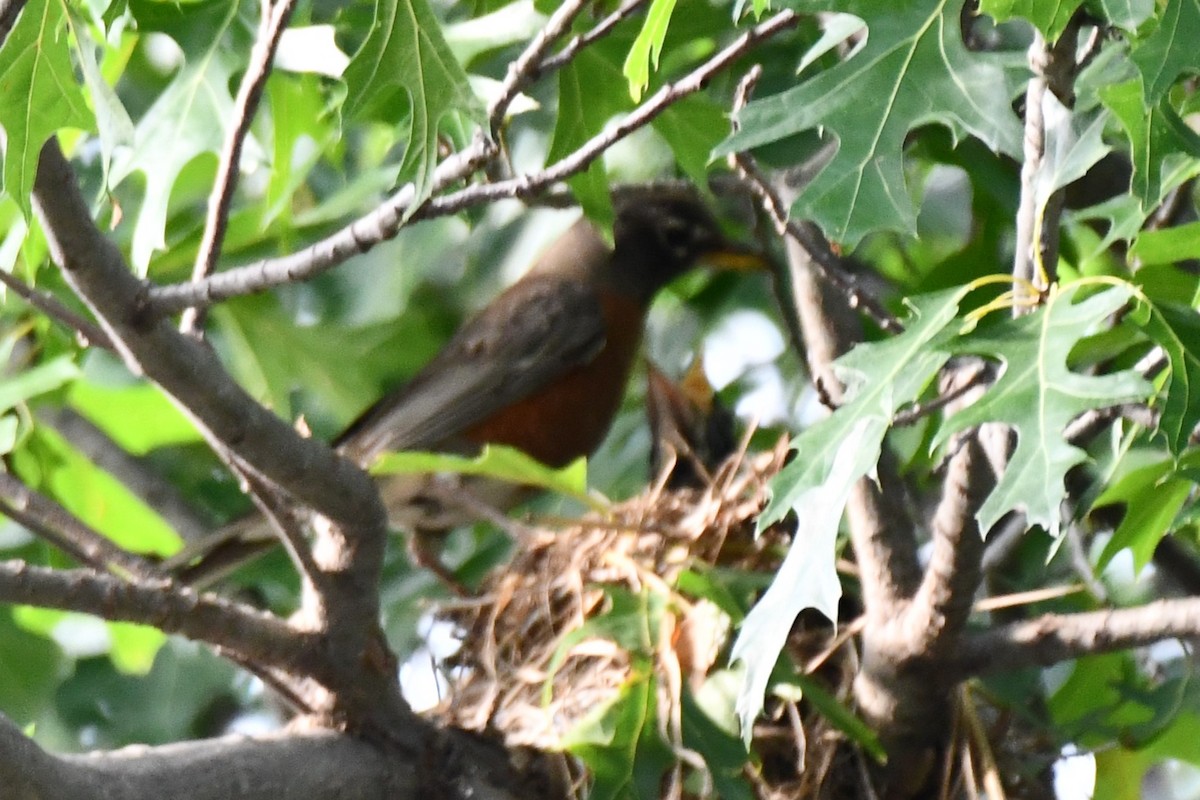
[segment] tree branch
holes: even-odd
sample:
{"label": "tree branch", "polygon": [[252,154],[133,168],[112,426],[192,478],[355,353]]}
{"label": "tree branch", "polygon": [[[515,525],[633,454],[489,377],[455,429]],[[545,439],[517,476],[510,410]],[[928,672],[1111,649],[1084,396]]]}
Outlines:
{"label": "tree branch", "polygon": [[[543,170],[494,183],[474,185],[439,198],[431,199],[406,218],[405,214],[414,197],[409,184],[379,207],[323,240],[293,254],[261,261],[211,276],[202,282],[176,284],[149,289],[144,308],[150,316],[171,314],[189,306],[201,306],[311,278],[395,236],[406,220],[412,221],[444,216],[500,199],[530,197],[583,170],[617,142],[650,123],[670,105],[702,89],[714,75],[727,68],[756,44],[798,24],[799,18],[793,11],[784,11],[755,26],[676,83],[663,86],[613,128],[595,136],[571,154]],[[466,149],[440,163],[433,180],[435,194],[474,171],[491,157],[495,146],[480,136]]]}
{"label": "tree branch", "polygon": [[902,626],[910,632],[909,643],[917,652],[928,655],[940,654],[950,649],[958,639],[970,615],[975,593],[982,579],[983,536],[974,517],[993,485],[992,474],[973,431],[962,439],[957,451],[950,459],[939,505],[932,520],[932,552],[920,587],[906,611]]}
{"label": "tree branch", "polygon": [[1137,607],[1070,614],[1047,614],[1039,618],[998,627],[968,637],[961,645],[949,665],[959,677],[1037,666],[1048,666],[1068,659],[1144,646],[1169,638],[1200,639],[1200,597],[1161,600]]}
{"label": "tree branch", "polygon": [[417,796],[419,770],[412,757],[406,761],[389,759],[387,752],[353,737],[329,731],[289,733],[263,737],[229,737],[152,747],[138,746],[112,752],[55,756],[41,749],[10,721],[0,715],[0,775],[7,796],[19,798],[70,798],[74,800],[144,800],[155,797],[169,797],[184,800],[278,800],[282,798],[338,798],[342,800],[387,800]]}
{"label": "tree branch", "polygon": [[144,315],[146,288],[131,275],[118,249],[95,229],[70,167],[53,139],[44,147],[32,199],[45,227],[55,261],[62,267],[65,277],[101,321],[130,369],[155,381],[196,421],[202,433],[217,445],[236,451],[254,470],[321,513],[364,528],[364,535],[377,534],[381,540],[386,527],[384,510],[371,481],[362,471],[334,454],[324,443],[299,436],[289,425],[259,405],[229,377],[210,350],[160,322],[148,321]]}
{"label": "tree branch", "polygon": [[520,91],[539,76],[543,59],[549,48],[567,32],[575,19],[587,4],[588,0],[566,0],[554,12],[543,27],[516,59],[509,63],[505,78],[488,111],[488,130],[493,142],[497,141],[509,106]]}
{"label": "tree branch", "polygon": [[72,330],[83,339],[83,346],[94,345],[111,351],[115,349],[107,334],[98,326],[68,308],[51,295],[41,292],[29,286],[12,274],[0,270],[0,281],[31,306]]}
{"label": "tree branch", "polygon": [[[226,230],[229,211],[237,184],[242,150],[262,95],[281,37],[295,6],[295,0],[263,0],[263,12],[258,37],[252,50],[247,70],[240,83],[227,136],[219,157],[216,182],[209,196],[207,216],[192,276],[193,283],[214,273]],[[180,324],[180,331],[193,335],[203,326],[204,308],[186,309]]]}
{"label": "tree branch", "polygon": [[374,484],[364,472],[333,453],[326,444],[303,437],[256,402],[230,378],[208,348],[159,319],[146,319],[146,288],[131,275],[118,249],[96,229],[67,162],[53,138],[42,151],[33,199],[49,241],[52,255],[69,283],[101,321],[132,371],[149,376],[191,416],[200,430],[218,451],[227,449],[256,474],[318,511],[318,538],[313,554],[321,573],[297,623],[304,629],[322,634],[328,669],[322,707],[344,724],[363,724],[386,717],[381,727],[411,734],[411,713],[400,697],[396,672],[379,627],[378,589],[387,532],[386,514]]}
{"label": "tree branch", "polygon": [[1023,313],[1039,299],[1034,292],[1044,292],[1055,279],[1058,255],[1059,227],[1064,195],[1062,188],[1053,191],[1041,206],[1038,189],[1044,167],[1046,140],[1046,104],[1055,100],[1068,108],[1074,105],[1074,79],[1078,68],[1075,52],[1082,16],[1077,13],[1055,43],[1048,45],[1038,31],[1034,30],[1034,40],[1029,49],[1029,65],[1034,74],[1028,84],[1025,100],[1025,125],[1020,204],[1016,220],[1016,249],[1013,268],[1015,300],[1014,313]]}
{"label": "tree branch", "polygon": [[585,33],[575,36],[559,52],[545,58],[537,68],[535,76],[560,68],[574,58],[578,52],[598,40],[609,34],[614,27],[647,4],[648,0],[625,0],[627,1]]}
{"label": "tree branch", "polygon": [[146,560],[123,549],[102,534],[94,530],[53,500],[30,489],[9,473],[0,471],[0,511],[27,528],[80,563],[102,572],[114,572],[144,579],[161,577],[156,567]]}
{"label": "tree branch", "polygon": [[0,561],[0,602],[25,604],[97,615],[108,620],[140,623],[231,651],[256,664],[278,667],[294,674],[312,675],[326,671],[315,655],[316,639],[270,615],[210,594],[200,594],[164,579],[120,579],[83,569],[59,570],[29,565],[21,561]]}

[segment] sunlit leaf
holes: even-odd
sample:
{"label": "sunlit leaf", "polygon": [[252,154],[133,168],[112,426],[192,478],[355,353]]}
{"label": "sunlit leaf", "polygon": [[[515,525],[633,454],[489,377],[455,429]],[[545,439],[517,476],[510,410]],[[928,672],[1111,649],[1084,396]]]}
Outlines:
{"label": "sunlit leaf", "polygon": [[1081,287],[1078,283],[1053,293],[1044,307],[1033,313],[981,328],[957,341],[953,350],[995,359],[1003,366],[1000,375],[981,399],[952,415],[939,430],[934,443],[944,443],[952,434],[988,422],[1002,422],[1014,428],[1018,441],[1002,477],[977,514],[980,529],[986,532],[1007,512],[1021,509],[1031,525],[1041,525],[1057,538],[1061,523],[1060,506],[1065,496],[1064,478],[1068,469],[1084,460],[1087,454],[1064,439],[1064,429],[1071,420],[1085,411],[1148,397],[1153,388],[1133,370],[1097,375],[1079,373],[1067,367],[1068,354],[1079,340],[1102,325],[1131,299],[1130,289],[1118,285],[1075,303]]}
{"label": "sunlit leaf", "polygon": [[0,187],[16,201],[27,220],[31,217],[31,194],[42,147],[52,134],[63,128],[94,129],[95,120],[76,81],[69,55],[65,4],[59,0],[30,0],[20,15],[0,50],[0,127],[4,128],[3,147],[3,171],[0,175]]}

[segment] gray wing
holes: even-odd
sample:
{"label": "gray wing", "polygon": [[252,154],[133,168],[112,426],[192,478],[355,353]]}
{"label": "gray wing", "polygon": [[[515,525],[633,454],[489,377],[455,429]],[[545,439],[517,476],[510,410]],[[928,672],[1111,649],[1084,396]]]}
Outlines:
{"label": "gray wing", "polygon": [[592,360],[605,344],[605,325],[599,300],[587,283],[549,275],[530,276],[514,285],[464,325],[448,343],[409,383],[388,395],[366,411],[333,443],[344,455],[367,466],[382,453],[418,449],[434,449],[488,417],[492,413],[526,397],[569,369]]}

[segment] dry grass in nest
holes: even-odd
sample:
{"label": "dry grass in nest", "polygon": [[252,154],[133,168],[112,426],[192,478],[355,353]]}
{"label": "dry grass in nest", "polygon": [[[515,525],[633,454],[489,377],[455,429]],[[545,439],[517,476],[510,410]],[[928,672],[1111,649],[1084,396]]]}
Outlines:
{"label": "dry grass in nest", "polygon": [[[646,589],[667,600],[658,642],[650,643],[659,693],[657,706],[662,737],[673,746],[679,762],[664,784],[663,797],[684,798],[683,776],[689,768],[704,773],[703,760],[683,748],[679,699],[684,684],[696,689],[719,663],[728,625],[710,603],[687,597],[674,588],[681,571],[701,564],[773,575],[789,541],[781,531],[769,531],[755,541],[754,523],[766,500],[766,485],[784,462],[786,440],[772,452],[734,458],[719,469],[706,489],[666,490],[665,475],[644,493],[601,514],[592,514],[558,529],[525,529],[510,563],[488,578],[476,599],[447,605],[440,615],[463,631],[463,643],[452,663],[451,686],[436,714],[445,724],[499,735],[507,746],[551,753],[562,750],[562,737],[588,715],[613,700],[631,676],[632,656],[609,638],[579,635],[586,623],[609,610],[606,589],[619,588],[638,596]],[[812,800],[872,797],[869,759],[823,716],[792,701],[775,698],[755,727],[752,748],[757,758],[742,771],[757,798]],[[977,796],[982,786],[997,786],[1002,774],[1009,798],[1036,797],[1011,778],[1022,771],[997,766],[1045,748],[1018,747],[1012,754],[1002,745],[1014,736],[1010,719],[976,696],[966,709],[959,703],[937,799]],[[842,625],[836,638],[823,618],[814,626],[801,614],[785,650],[800,672],[819,675],[827,690],[846,700],[856,671],[855,647],[842,647],[861,630],[861,619]],[[577,764],[565,760],[555,768],[555,786],[573,784],[576,797],[585,795]],[[959,722],[968,710],[974,726]],[[1046,750],[1044,764],[1050,764],[1056,753]]]}
{"label": "dry grass in nest", "polygon": [[[605,589],[619,587],[639,595],[646,589],[668,599],[659,643],[652,643],[660,686],[667,692],[658,705],[663,719],[677,718],[680,682],[699,683],[714,665],[722,641],[712,641],[712,630],[727,627],[712,617],[716,607],[682,596],[673,587],[681,571],[701,563],[769,573],[777,567],[787,539],[775,531],[754,540],[754,521],[766,501],[766,483],[777,472],[786,453],[786,440],[772,452],[735,457],[719,469],[706,489],[666,490],[664,476],[644,493],[601,514],[591,514],[559,530],[535,529],[522,536],[512,561],[488,579],[477,600],[448,607],[442,614],[465,632],[451,687],[438,713],[446,723],[472,730],[500,732],[508,745],[551,750],[561,747],[561,737],[587,714],[614,698],[630,675],[630,655],[610,639],[590,637],[564,645],[564,640],[607,609]],[[678,742],[678,731],[666,730],[667,741]]]}

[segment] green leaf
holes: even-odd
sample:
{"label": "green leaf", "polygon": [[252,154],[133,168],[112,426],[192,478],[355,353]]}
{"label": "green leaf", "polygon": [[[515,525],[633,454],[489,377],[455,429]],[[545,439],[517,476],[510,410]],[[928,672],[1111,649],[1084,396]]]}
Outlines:
{"label": "green leaf", "polygon": [[562,469],[551,469],[515,448],[487,444],[480,455],[474,458],[437,453],[411,451],[385,454],[371,466],[370,472],[375,475],[406,474],[449,473],[467,475],[482,475],[517,484],[532,486],[570,496],[596,507],[603,507],[587,492],[586,459],[580,458]]}
{"label": "green leaf", "polygon": [[51,700],[65,666],[59,648],[50,640],[22,629],[14,623],[12,609],[0,607],[0,708],[19,725],[37,719]]}
{"label": "green leaf", "polygon": [[675,0],[652,0],[643,25],[630,50],[622,71],[628,81],[630,95],[635,102],[640,101],[642,94],[649,85],[651,62],[657,70],[663,45],[675,4]]}
{"label": "green leaf", "polygon": [[1094,5],[1100,8],[1104,17],[1114,25],[1128,32],[1134,32],[1154,14],[1155,8],[1154,0],[1096,0]]}
{"label": "green leaf", "polygon": [[0,187],[16,201],[27,221],[31,218],[31,196],[42,146],[55,132],[62,128],[95,129],[95,119],[84,100],[69,57],[65,4],[59,0],[30,0],[20,15],[0,50],[0,127],[4,128],[3,171],[0,175]]}
{"label": "green leaf", "polygon": [[[134,267],[144,275],[154,251],[166,248],[165,231],[172,190],[183,168],[200,154],[220,152],[235,105],[230,88],[236,73],[244,68],[244,55],[252,48],[256,4],[248,0],[207,0],[179,5],[143,0],[131,0],[130,7],[142,31],[159,31],[172,37],[183,50],[184,64],[134,127],[133,148],[119,152],[110,172],[114,186],[140,170],[145,178],[145,194],[134,229],[131,257]],[[248,153],[258,149],[252,137],[246,141]]]}
{"label": "green leaf", "polygon": [[685,747],[698,753],[703,757],[712,780],[716,796],[725,800],[751,800],[754,796],[744,774],[745,765],[749,757],[746,747],[739,738],[718,725],[701,707],[689,689],[684,685],[680,700],[683,740]]}
{"label": "green leaf", "polygon": [[1060,506],[1065,495],[1064,478],[1067,470],[1085,459],[1086,454],[1063,439],[1064,428],[1077,414],[1149,396],[1153,388],[1132,369],[1106,375],[1087,375],[1072,371],[1067,365],[1068,355],[1077,342],[1106,322],[1108,317],[1124,306],[1132,295],[1130,288],[1118,285],[1079,302],[1074,302],[1083,284],[1077,283],[1057,290],[1037,312],[979,329],[954,343],[954,352],[996,358],[1004,367],[999,377],[981,399],[946,419],[935,437],[935,446],[945,442],[952,434],[988,422],[1000,422],[1014,427],[1018,440],[1003,476],[976,514],[981,531],[988,531],[1009,510],[1024,510],[1030,525],[1041,525],[1057,538],[1061,524]]}
{"label": "green leaf", "polygon": [[1200,64],[1197,60],[1196,46],[1200,39],[1200,0],[1169,0],[1164,7],[1156,28],[1139,44],[1134,47],[1130,57],[1141,73],[1141,82],[1147,110],[1161,101],[1181,73],[1197,71]]}
{"label": "green leaf", "polygon": [[1102,552],[1097,564],[1097,570],[1101,571],[1118,552],[1129,547],[1133,552],[1135,573],[1139,573],[1146,566],[1159,542],[1170,530],[1195,484],[1178,472],[1180,466],[1195,468],[1200,466],[1200,453],[1192,452],[1178,465],[1174,459],[1168,459],[1133,470],[1111,483],[1094,502],[1093,509],[1114,504],[1124,504],[1125,512],[1121,522]]}
{"label": "green leaf", "polygon": [[1172,453],[1179,454],[1187,447],[1192,432],[1200,421],[1200,319],[1193,308],[1164,304],[1156,304],[1144,325],[1145,332],[1165,351],[1170,368],[1161,391],[1164,396],[1158,430]]}
{"label": "green leaf", "polygon": [[[194,425],[156,386],[146,383],[117,388],[105,388],[87,380],[80,380],[73,385],[69,394],[70,403],[78,411],[99,427],[120,446],[134,455],[143,455],[156,448],[171,445],[197,443],[204,440]],[[138,420],[136,425],[129,424],[129,420]]]}
{"label": "green leaf", "polygon": [[272,167],[264,201],[261,225],[265,229],[282,213],[336,135],[332,116],[326,112],[325,99],[322,95],[320,79],[313,75],[287,75],[276,72],[271,76],[266,89],[270,105],[273,138],[271,143]]}
{"label": "green leaf", "polygon": [[[625,83],[614,63],[604,57],[603,51],[587,48],[560,70],[558,78],[559,106],[552,139],[547,155],[547,162],[552,163],[568,155],[601,130],[608,120],[629,107],[629,99],[621,88]],[[614,217],[607,185],[603,158],[597,158],[585,172],[569,180],[569,184],[588,216],[602,228],[610,228]]]}
{"label": "green leaf", "polygon": [[1152,209],[1162,194],[1163,174],[1172,169],[1171,161],[1181,154],[1195,157],[1200,156],[1200,137],[1188,127],[1165,99],[1152,105],[1148,110],[1143,101],[1141,82],[1135,80],[1102,88],[1098,92],[1103,103],[1113,111],[1125,129],[1129,138],[1134,169],[1132,187],[1144,210]]}
{"label": "green leaf", "polygon": [[915,0],[891,5],[859,0],[843,3],[808,3],[804,6],[853,13],[865,21],[870,31],[865,46],[851,58],[791,89],[753,101],[739,114],[740,130],[717,149],[721,155],[774,142],[808,130],[830,131],[838,140],[838,150],[831,160],[801,193],[792,208],[793,216],[817,221],[829,237],[851,248],[869,231],[888,229],[915,233],[916,210],[904,177],[903,146],[911,129],[934,122],[948,127],[956,140],[969,133],[992,148],[1015,156],[1021,149],[1021,131],[1009,105],[1025,68],[1015,58],[967,51],[962,42],[959,21],[961,5],[943,0]]}
{"label": "green leaf", "polygon": [[771,499],[757,522],[760,530],[784,517],[789,510],[795,510],[798,524],[791,547],[769,588],[746,618],[731,653],[731,662],[742,661],[747,668],[736,706],[744,738],[748,738],[772,672],[796,616],[806,608],[815,608],[834,621],[841,590],[835,567],[835,545],[839,523],[852,485],[876,466],[884,436],[897,409],[917,399],[950,355],[942,345],[968,288],[959,288],[915,299],[905,332],[882,342],[860,345],[834,364],[847,388],[847,400],[834,414],[805,431],[792,444],[798,455],[771,483]]}
{"label": "green leaf", "polygon": [[399,124],[404,108],[408,111],[404,155],[399,167],[397,182],[413,181],[415,200],[407,207],[413,212],[429,194],[431,180],[437,161],[437,141],[439,132],[446,133],[452,129],[450,116],[458,114],[479,122],[485,121],[482,109],[471,89],[465,72],[454,57],[442,34],[441,24],[426,0],[376,0],[374,28],[343,74],[348,93],[346,112],[350,117]]}
{"label": "green leaf", "polygon": [[38,395],[49,392],[62,386],[78,377],[80,371],[69,355],[63,355],[11,376],[6,376],[0,384],[0,414]]}
{"label": "green leaf", "polygon": [[1050,2],[1043,0],[982,0],[979,7],[981,12],[990,15],[1000,23],[1016,18],[1024,19],[1033,24],[1049,42],[1055,41],[1064,29],[1082,0],[1057,0]]}
{"label": "green leaf", "polygon": [[1138,262],[1142,267],[1161,264],[1169,264],[1189,259],[1200,257],[1200,222],[1191,222],[1176,226],[1147,230],[1141,233],[1130,250],[1128,259]]}
{"label": "green leaf", "polygon": [[805,675],[796,674],[789,677],[789,681],[794,683],[800,687],[804,697],[832,726],[841,731],[881,764],[885,762],[887,757],[886,751],[873,730],[849,708],[823,687],[817,680]]}
{"label": "green leaf", "polygon": [[131,147],[134,139],[134,125],[121,101],[111,86],[106,82],[96,61],[96,48],[86,25],[73,14],[68,18],[74,35],[77,58],[94,109],[100,144],[102,170],[106,187],[114,153],[118,147]]}
{"label": "green leaf", "polygon": [[653,120],[652,125],[671,148],[680,169],[698,186],[705,186],[707,182],[707,170],[713,150],[730,129],[725,109],[704,97],[695,95],[671,106]]}
{"label": "green leaf", "polygon": [[593,783],[589,796],[590,800],[615,800],[622,797],[649,800],[659,797],[658,787],[663,774],[673,761],[672,752],[657,730],[657,683],[652,673],[643,665],[641,669],[636,669],[613,701],[599,707],[581,721],[563,737],[562,747],[585,762],[593,775]]}
{"label": "green leaf", "polygon": [[152,510],[119,481],[93,464],[54,431],[43,427],[37,427],[31,442],[23,449],[36,459],[40,475],[22,475],[26,482],[51,496],[84,522],[111,538],[118,545],[137,553],[167,555],[176,552],[182,546],[179,536]]}
{"label": "green leaf", "polygon": [[167,636],[160,630],[151,626],[120,622],[107,622],[111,643],[109,655],[116,669],[125,674],[144,675],[150,672],[158,653],[167,640]]}

